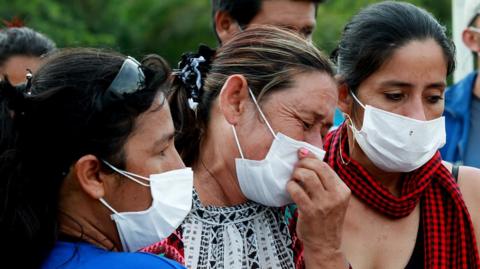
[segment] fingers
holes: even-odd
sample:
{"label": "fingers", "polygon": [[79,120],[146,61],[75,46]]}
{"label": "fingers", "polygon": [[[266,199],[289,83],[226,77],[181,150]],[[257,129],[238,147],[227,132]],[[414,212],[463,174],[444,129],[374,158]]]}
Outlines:
{"label": "fingers", "polygon": [[313,206],[313,203],[311,199],[302,186],[297,182],[293,180],[290,180],[287,184],[286,188],[291,197],[295,204],[300,208],[309,208]]}
{"label": "fingers", "polygon": [[310,169],[301,167],[296,167],[293,172],[292,175],[292,180],[298,183],[304,190],[309,196],[312,196],[314,192],[322,192],[326,191],[326,189],[323,185],[322,181],[316,173],[316,172]]}
{"label": "fingers", "polygon": [[310,157],[312,153],[307,154],[307,155],[302,152],[298,154],[304,156],[299,161],[296,166],[298,168],[304,168],[313,171],[319,178],[323,186],[327,190],[336,190],[340,188],[345,188],[346,186],[344,182],[340,179],[330,166],[326,163],[313,157],[314,158]]}

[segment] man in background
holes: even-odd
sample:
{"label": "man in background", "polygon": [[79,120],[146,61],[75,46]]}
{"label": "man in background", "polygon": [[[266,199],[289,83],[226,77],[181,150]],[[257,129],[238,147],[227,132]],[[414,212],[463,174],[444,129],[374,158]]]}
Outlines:
{"label": "man in background", "polygon": [[[441,149],[443,159],[450,162],[469,166],[480,167],[480,80],[477,75],[477,70],[476,70],[457,83],[448,88],[445,97],[445,110],[444,114],[446,122],[447,142],[445,146]],[[464,18],[465,20],[464,25],[465,27],[462,33],[462,39],[467,48],[473,53],[477,69],[479,65],[480,41],[480,0],[467,0],[465,7]]]}
{"label": "man in background", "polygon": [[266,24],[288,28],[298,32],[307,39],[311,40],[316,24],[316,11],[319,3],[323,2],[323,0],[212,0],[212,12],[213,28],[220,44],[227,42],[232,36],[254,24]]}
{"label": "man in background", "polygon": [[[252,25],[272,25],[287,28],[297,32],[308,40],[312,40],[312,35],[316,26],[316,16],[318,5],[325,0],[212,0],[212,13],[213,29],[220,45],[228,41],[237,33],[247,28]],[[323,138],[327,134],[329,130],[333,125],[333,119],[326,119],[323,130],[321,130]],[[339,115],[338,123],[341,123],[341,115]]]}

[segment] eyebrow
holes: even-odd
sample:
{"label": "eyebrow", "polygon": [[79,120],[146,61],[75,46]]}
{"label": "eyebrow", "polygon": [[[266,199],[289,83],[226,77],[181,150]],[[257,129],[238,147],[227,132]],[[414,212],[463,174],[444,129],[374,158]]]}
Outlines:
{"label": "eyebrow", "polygon": [[175,132],[174,131],[167,133],[163,134],[161,138],[154,143],[153,148],[155,148],[163,144],[167,141],[174,139]]}
{"label": "eyebrow", "polygon": [[313,116],[313,120],[323,120],[327,117],[324,114],[317,111],[312,111],[300,110],[300,116],[307,117],[309,118],[307,119],[312,119],[311,116]]}
{"label": "eyebrow", "polygon": [[[413,84],[401,81],[389,80],[391,81],[386,81],[381,83],[380,85],[383,87],[393,87],[406,88],[410,88],[414,86]],[[433,82],[427,85],[429,86],[426,87],[431,88],[444,88],[447,86],[445,82],[441,81],[443,82]]]}

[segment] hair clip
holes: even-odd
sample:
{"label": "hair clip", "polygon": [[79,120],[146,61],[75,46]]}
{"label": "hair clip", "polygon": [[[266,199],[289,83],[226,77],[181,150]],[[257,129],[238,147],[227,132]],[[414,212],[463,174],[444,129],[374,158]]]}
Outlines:
{"label": "hair clip", "polygon": [[27,95],[31,95],[32,94],[31,89],[33,74],[31,70],[27,68],[26,70],[27,70],[26,78],[27,82],[25,90]]}
{"label": "hair clip", "polygon": [[181,80],[187,91],[188,101],[188,105],[192,110],[196,110],[196,108],[201,99],[203,92],[203,81],[206,73],[209,71],[212,59],[215,53],[215,51],[204,45],[200,45],[197,53],[187,53],[183,55],[181,60],[178,65],[178,68],[173,74],[177,76]]}

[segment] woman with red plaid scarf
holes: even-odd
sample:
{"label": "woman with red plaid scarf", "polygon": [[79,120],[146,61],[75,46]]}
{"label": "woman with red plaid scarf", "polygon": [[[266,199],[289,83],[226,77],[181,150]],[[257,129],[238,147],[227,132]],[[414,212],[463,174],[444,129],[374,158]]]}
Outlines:
{"label": "woman with red plaid scarf", "polygon": [[443,163],[438,150],[445,142],[445,127],[442,115],[445,103],[443,99],[447,76],[454,70],[454,46],[445,33],[445,29],[427,12],[410,4],[398,2],[383,2],[368,7],[355,16],[345,27],[341,41],[333,56],[338,65],[339,91],[339,106],[346,118],[343,124],[327,136],[325,147],[327,153],[325,159],[352,191],[353,195],[347,210],[343,231],[342,248],[353,268],[479,268],[477,238],[480,231],[480,191],[480,170],[464,167],[452,169],[451,165]]}

